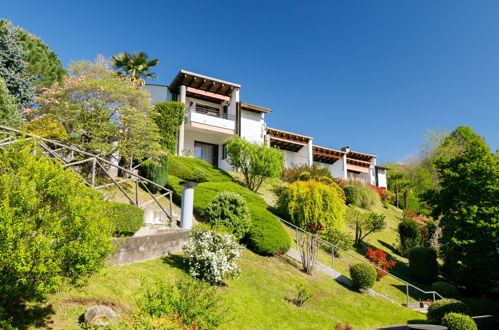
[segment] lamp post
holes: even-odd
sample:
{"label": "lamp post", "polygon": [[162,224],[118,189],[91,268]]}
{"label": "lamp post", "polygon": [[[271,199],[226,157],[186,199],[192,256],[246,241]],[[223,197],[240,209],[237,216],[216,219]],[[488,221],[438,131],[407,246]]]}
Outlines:
{"label": "lamp post", "polygon": [[182,194],[181,210],[180,227],[184,229],[192,229],[193,208],[194,192],[194,188],[197,187],[197,182],[184,181],[179,184],[184,188]]}

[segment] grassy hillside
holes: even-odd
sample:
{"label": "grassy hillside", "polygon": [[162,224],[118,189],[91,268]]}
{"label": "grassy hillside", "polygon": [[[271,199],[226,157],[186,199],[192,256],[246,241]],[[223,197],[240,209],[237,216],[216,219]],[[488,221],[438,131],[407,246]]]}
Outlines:
{"label": "grassy hillside", "polygon": [[[219,289],[226,298],[229,310],[228,319],[221,329],[269,329],[332,328],[336,322],[347,323],[359,328],[406,323],[407,321],[424,319],[423,315],[404,308],[385,302],[373,297],[355,292],[341,286],[331,279],[317,275],[310,277],[300,272],[294,264],[281,258],[271,257],[261,257],[246,249],[241,261],[242,274],[240,278],[227,281],[227,285]],[[84,287],[76,288],[68,286],[49,298],[46,305],[53,309],[55,314],[47,316],[47,323],[38,325],[42,328],[48,326],[56,328],[78,328],[77,320],[87,307],[96,304],[106,304],[116,309],[123,320],[130,320],[138,310],[135,300],[140,294],[140,286],[141,278],[167,281],[186,276],[181,256],[171,256],[167,258],[124,266],[108,267],[102,272],[93,276]],[[313,292],[313,296],[301,309],[288,301],[295,293],[296,283],[302,283]]]}

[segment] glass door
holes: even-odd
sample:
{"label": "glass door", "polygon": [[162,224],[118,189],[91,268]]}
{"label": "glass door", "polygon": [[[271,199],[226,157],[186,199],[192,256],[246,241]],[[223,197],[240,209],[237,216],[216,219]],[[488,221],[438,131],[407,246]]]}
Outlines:
{"label": "glass door", "polygon": [[218,145],[211,144],[195,141],[194,144],[194,154],[195,158],[197,158],[207,162],[217,167],[218,167]]}

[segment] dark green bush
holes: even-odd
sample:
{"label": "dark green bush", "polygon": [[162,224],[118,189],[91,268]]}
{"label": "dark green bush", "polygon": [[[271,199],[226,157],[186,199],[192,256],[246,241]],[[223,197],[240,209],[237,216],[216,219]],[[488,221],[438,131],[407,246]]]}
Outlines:
{"label": "dark green bush", "polygon": [[429,284],[436,281],[438,274],[438,268],[437,255],[436,251],[432,248],[426,247],[417,247],[412,249],[409,253],[409,261],[411,276],[418,281],[422,283]]}
{"label": "dark green bush", "polygon": [[377,205],[381,202],[380,198],[378,194],[374,189],[363,183],[354,181],[351,181],[343,188],[344,190],[347,204],[356,206],[362,208],[367,209],[371,209]]}
{"label": "dark green bush", "polygon": [[399,251],[401,255],[407,257],[411,249],[416,247],[420,245],[420,230],[418,225],[415,221],[404,219],[399,223],[398,228],[399,240],[400,242]]}
{"label": "dark green bush", "polygon": [[136,232],[143,226],[144,218],[144,210],[134,205],[125,203],[115,202],[108,202],[109,213],[108,213],[111,220],[114,225],[114,234],[117,236],[132,236]]}
{"label": "dark green bush", "polygon": [[245,200],[241,195],[229,191],[225,191],[217,194],[213,200],[206,207],[203,212],[204,219],[211,225],[216,226],[223,226],[229,229],[236,239],[242,239],[248,231],[251,225],[251,218],[249,209]]}
{"label": "dark green bush", "polygon": [[350,274],[354,287],[361,289],[366,289],[370,288],[375,284],[377,275],[375,269],[371,266],[365,263],[354,264],[350,269]]}
{"label": "dark green bush", "polygon": [[[335,227],[331,227],[321,234],[323,239],[344,250],[349,250],[352,248],[354,241],[353,237],[347,232],[339,229]],[[334,253],[336,257],[340,256],[339,250],[335,249]],[[331,251],[331,247],[327,246],[328,251]]]}
{"label": "dark green bush", "polygon": [[440,294],[445,298],[459,298],[460,294],[458,288],[454,285],[453,284],[441,281],[437,281],[432,284],[432,289]]}
{"label": "dark green bush", "polygon": [[166,188],[170,189],[173,193],[172,196],[173,202],[177,204],[177,205],[181,205],[181,201],[182,193],[183,188],[178,184],[183,181],[185,181],[181,179],[172,175],[168,175],[167,183],[166,184]]}
{"label": "dark green bush", "polygon": [[[140,175],[154,182],[159,185],[164,187],[166,185],[168,176],[168,156],[162,156],[159,160],[155,162],[151,160],[148,160],[141,164],[139,168],[139,175]],[[157,193],[159,191],[158,187],[150,183],[146,183],[147,188],[153,193]]]}
{"label": "dark green bush", "polygon": [[198,183],[205,182],[231,182],[232,180],[231,176],[224,171],[216,168],[212,165],[200,159],[170,155],[168,161],[168,174],[172,175],[184,180],[198,182]]}
{"label": "dark green bush", "polygon": [[458,300],[452,299],[441,299],[443,300],[438,300],[434,302],[429,306],[427,314],[427,318],[430,323],[435,324],[441,324],[442,319],[445,315],[449,313],[453,313],[468,314],[468,310],[465,304]]}
{"label": "dark green bush", "polygon": [[477,325],[474,321],[470,316],[457,313],[447,313],[442,319],[442,325],[447,327],[448,330],[477,330]]}
{"label": "dark green bush", "polygon": [[[283,253],[289,250],[291,242],[288,234],[279,221],[271,212],[267,210],[267,204],[263,198],[248,189],[233,182],[205,182],[199,184],[194,193],[194,210],[197,214],[202,216],[205,209],[218,193],[224,191],[228,191],[236,193],[242,196],[246,201],[251,214],[252,224],[247,235],[244,239],[245,244],[254,252],[263,255],[271,255]],[[168,179],[168,187],[174,191],[173,197],[175,202],[179,203],[181,199],[182,189],[178,184],[183,180],[170,175]]]}
{"label": "dark green bush", "polygon": [[180,280],[172,284],[162,281],[154,284],[142,283],[143,296],[138,299],[138,303],[143,312],[149,315],[157,318],[166,317],[173,317],[187,328],[200,329],[212,329],[217,327],[223,323],[226,314],[225,301],[218,291],[216,287],[212,287],[207,283],[197,280],[189,278]]}

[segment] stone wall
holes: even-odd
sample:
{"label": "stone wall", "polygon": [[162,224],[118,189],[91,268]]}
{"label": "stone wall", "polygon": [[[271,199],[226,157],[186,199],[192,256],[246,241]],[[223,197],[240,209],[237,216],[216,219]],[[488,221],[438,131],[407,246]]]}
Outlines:
{"label": "stone wall", "polygon": [[114,265],[122,265],[145,261],[160,258],[173,253],[181,252],[181,246],[188,238],[190,230],[175,230],[153,235],[124,238],[116,238],[112,241],[116,246],[115,252],[108,257],[108,263]]}

